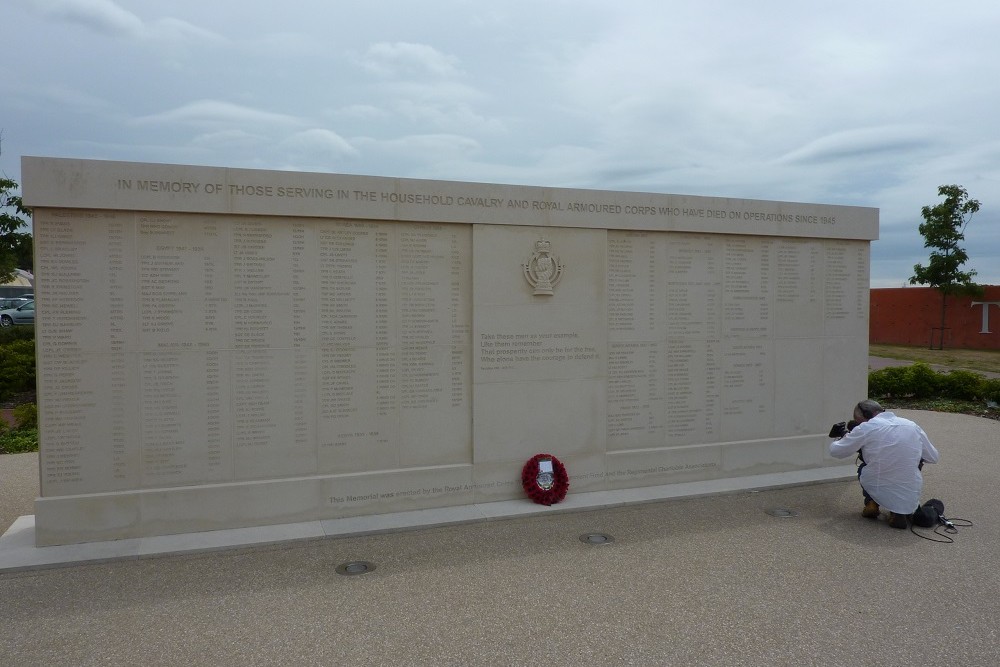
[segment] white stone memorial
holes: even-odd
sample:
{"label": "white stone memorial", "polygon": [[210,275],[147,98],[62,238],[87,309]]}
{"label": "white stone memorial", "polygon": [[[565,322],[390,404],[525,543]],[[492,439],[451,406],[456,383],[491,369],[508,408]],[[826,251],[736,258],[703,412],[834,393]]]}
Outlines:
{"label": "white stone memorial", "polygon": [[525,498],[519,479],[523,462],[542,451],[559,457],[570,475],[570,494],[822,469],[843,463],[826,457],[827,430],[867,389],[869,244],[878,234],[877,209],[799,203],[170,165],[25,157],[22,169],[24,200],[34,213],[41,488],[34,519],[37,545],[65,544],[369,515]]}

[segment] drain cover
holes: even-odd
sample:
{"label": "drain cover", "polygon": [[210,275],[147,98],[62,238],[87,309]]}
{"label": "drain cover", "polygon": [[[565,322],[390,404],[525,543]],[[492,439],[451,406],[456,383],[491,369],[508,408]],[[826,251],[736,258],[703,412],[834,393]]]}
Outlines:
{"label": "drain cover", "polygon": [[614,541],[614,538],[610,535],[602,533],[587,533],[579,537],[580,541],[588,544],[597,545],[608,544]]}
{"label": "drain cover", "polygon": [[343,563],[336,568],[336,573],[343,575],[358,575],[370,572],[376,569],[375,565],[373,563],[362,561],[353,561],[351,562]]}
{"label": "drain cover", "polygon": [[786,508],[779,508],[781,507],[767,510],[766,513],[774,517],[779,518],[791,518],[799,516],[799,512],[795,510]]}

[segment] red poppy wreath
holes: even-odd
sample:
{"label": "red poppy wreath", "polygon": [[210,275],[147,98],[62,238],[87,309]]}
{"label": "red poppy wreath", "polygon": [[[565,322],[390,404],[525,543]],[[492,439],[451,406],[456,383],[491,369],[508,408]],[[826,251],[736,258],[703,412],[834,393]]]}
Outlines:
{"label": "red poppy wreath", "polygon": [[522,486],[527,495],[536,503],[548,506],[562,501],[566,496],[569,486],[569,479],[564,465],[555,457],[549,454],[537,454],[527,461],[522,470]]}

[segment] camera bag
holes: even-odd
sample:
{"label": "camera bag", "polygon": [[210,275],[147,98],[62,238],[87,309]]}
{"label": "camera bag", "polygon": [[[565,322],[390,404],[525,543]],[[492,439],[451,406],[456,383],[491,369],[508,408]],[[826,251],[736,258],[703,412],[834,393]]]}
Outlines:
{"label": "camera bag", "polygon": [[937,499],[930,499],[916,510],[913,514],[911,519],[913,524],[919,527],[928,528],[938,525],[941,517],[944,513],[944,509],[943,502]]}

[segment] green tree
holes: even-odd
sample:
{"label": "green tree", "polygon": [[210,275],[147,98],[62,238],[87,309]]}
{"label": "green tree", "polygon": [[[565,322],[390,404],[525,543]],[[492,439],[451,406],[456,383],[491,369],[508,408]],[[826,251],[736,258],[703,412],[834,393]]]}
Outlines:
{"label": "green tree", "polygon": [[29,233],[23,233],[19,232],[15,234],[14,250],[16,257],[16,267],[30,273],[34,273],[33,264],[33,236]]}
{"label": "green tree", "polygon": [[30,269],[30,266],[21,266],[26,260],[25,248],[31,249],[31,235],[17,230],[27,226],[27,216],[31,214],[23,205],[21,198],[17,193],[19,184],[15,181],[4,177],[0,179],[0,283],[10,282],[16,268]]}
{"label": "green tree", "polygon": [[980,210],[980,202],[969,198],[968,192],[959,185],[943,185],[938,187],[938,195],[945,197],[944,201],[934,206],[924,206],[920,212],[925,221],[918,228],[925,240],[924,247],[932,249],[927,266],[920,264],[914,265],[914,274],[909,280],[910,284],[928,285],[941,291],[941,320],[939,349],[943,349],[947,299],[952,294],[979,295],[984,289],[973,281],[976,270],[963,271],[962,267],[968,260],[967,252],[958,244],[965,239],[964,232],[973,214]]}

